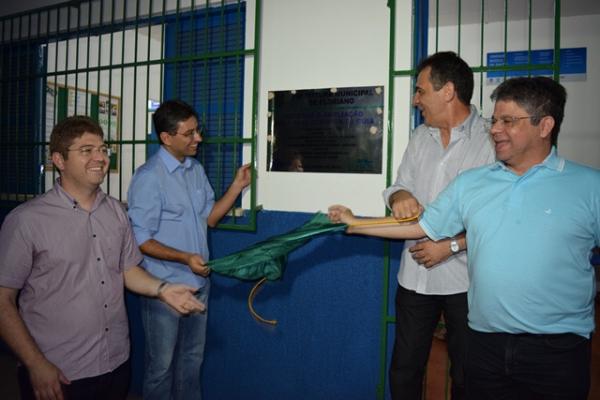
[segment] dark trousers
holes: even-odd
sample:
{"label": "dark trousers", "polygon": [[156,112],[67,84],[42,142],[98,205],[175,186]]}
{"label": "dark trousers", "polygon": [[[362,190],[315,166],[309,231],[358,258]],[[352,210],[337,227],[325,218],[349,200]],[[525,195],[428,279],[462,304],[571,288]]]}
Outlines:
{"label": "dark trousers", "polygon": [[474,400],[498,399],[507,400],[587,400],[590,383],[591,340],[571,333],[548,335],[492,333],[485,333],[469,330],[466,365],[466,380],[467,398]]}
{"label": "dark trousers", "polygon": [[[123,400],[127,397],[131,373],[130,361],[128,360],[112,372],[93,377],[74,380],[68,385],[62,385],[63,393],[65,400]],[[25,367],[21,366],[18,369],[18,378],[20,391],[22,400],[35,400],[35,398],[29,377],[29,373]]]}
{"label": "dark trousers", "polygon": [[449,355],[451,363],[450,374],[452,381],[452,400],[459,400],[464,398],[464,362],[467,328],[467,318],[468,306],[466,293],[450,295],[422,295],[398,286],[396,296],[396,334],[389,374],[390,388],[393,400],[418,400],[422,399],[423,379],[435,329],[442,313],[444,315],[447,331],[447,340]]}

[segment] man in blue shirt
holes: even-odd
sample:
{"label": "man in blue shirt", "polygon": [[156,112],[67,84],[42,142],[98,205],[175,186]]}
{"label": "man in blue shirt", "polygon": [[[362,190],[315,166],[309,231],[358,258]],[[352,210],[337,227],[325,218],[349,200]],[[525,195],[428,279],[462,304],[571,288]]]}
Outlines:
{"label": "man in blue shirt", "polygon": [[[198,116],[191,106],[181,101],[174,100],[163,102],[153,115],[153,122],[161,144],[160,150],[135,171],[128,193],[129,215],[136,238],[144,257],[143,267],[161,279],[170,282],[185,283],[198,289],[197,296],[206,305],[210,286],[208,278],[209,270],[205,265],[209,257],[207,242],[207,225],[213,227],[230,210],[239,194],[250,183],[251,169],[249,164],[239,168],[231,185],[222,198],[215,202],[213,191],[202,166],[194,157],[202,138],[198,125]],[[171,311],[158,302],[141,298],[142,319],[145,335],[145,355],[146,367],[143,386],[143,396],[145,400],[156,399],[201,399],[200,372],[203,357],[207,317],[206,313],[183,317]]]}
{"label": "man in blue shirt", "polygon": [[[561,85],[546,77],[508,79],[493,92],[492,99],[496,101],[490,130],[498,163],[461,173],[427,208],[418,224],[386,227],[350,227],[348,232],[393,238],[416,238],[426,236],[438,240],[466,230],[469,256],[469,333],[466,366],[466,391],[469,399],[587,399],[590,381],[590,335],[594,328],[594,303],[595,291],[594,272],[590,262],[591,250],[600,244],[600,171],[563,159],[557,155],[555,146],[563,117],[566,93]],[[344,206],[331,206],[330,219],[351,224],[357,219]]]}

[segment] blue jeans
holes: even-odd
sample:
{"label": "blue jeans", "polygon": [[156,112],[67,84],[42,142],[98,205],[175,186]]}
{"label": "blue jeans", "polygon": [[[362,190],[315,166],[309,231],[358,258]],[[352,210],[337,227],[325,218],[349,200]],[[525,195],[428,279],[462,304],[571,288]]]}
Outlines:
{"label": "blue jeans", "polygon": [[467,398],[475,400],[587,400],[590,384],[591,341],[584,337],[569,333],[561,334],[525,334],[485,333],[469,329],[466,364],[466,382]]}
{"label": "blue jeans", "polygon": [[[207,313],[182,316],[160,300],[149,298],[141,298],[141,305],[142,320],[145,337],[145,369],[143,385],[143,399],[148,400],[186,400],[201,399],[201,392],[200,373],[203,360],[206,333]],[[196,296],[202,303],[207,304],[210,288],[210,282],[206,279],[206,285],[197,292]]]}

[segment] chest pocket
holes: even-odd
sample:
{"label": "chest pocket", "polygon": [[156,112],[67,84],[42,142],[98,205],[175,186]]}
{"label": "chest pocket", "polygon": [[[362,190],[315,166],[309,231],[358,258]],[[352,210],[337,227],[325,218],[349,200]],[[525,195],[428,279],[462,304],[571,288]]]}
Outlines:
{"label": "chest pocket", "polygon": [[114,232],[104,238],[101,243],[102,249],[102,254],[105,259],[105,264],[109,271],[113,272],[122,273],[123,267],[121,257],[123,245],[125,241],[125,237],[126,227],[120,225]]}
{"label": "chest pocket", "polygon": [[185,210],[184,206],[182,204],[175,202],[169,200],[171,199],[166,199],[163,205],[161,219],[169,221],[180,221],[183,219],[183,215]]}
{"label": "chest pocket", "polygon": [[194,198],[192,199],[192,203],[196,214],[205,219],[207,218],[211,210],[207,206],[207,195],[203,190],[195,189],[194,192]]}

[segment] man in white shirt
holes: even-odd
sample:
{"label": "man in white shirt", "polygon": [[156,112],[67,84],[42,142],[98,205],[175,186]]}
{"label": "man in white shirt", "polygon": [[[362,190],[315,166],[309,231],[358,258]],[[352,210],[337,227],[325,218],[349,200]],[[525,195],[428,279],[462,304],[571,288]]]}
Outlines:
{"label": "man in white shirt", "polygon": [[[476,107],[470,104],[474,85],[472,72],[468,65],[453,52],[440,52],[426,58],[417,67],[418,77],[412,104],[420,109],[425,122],[415,129],[402,160],[395,183],[383,192],[384,200],[397,219],[415,215],[441,192],[454,177],[464,170],[494,162],[494,153],[484,119],[479,116]],[[463,365],[467,327],[467,291],[469,284],[467,273],[466,242],[463,234],[450,239],[434,242],[427,239],[419,241],[409,240],[405,242],[398,277],[396,300],[396,334],[389,374],[392,399],[421,399],[423,378],[434,332],[440,317],[443,313],[447,330],[448,349],[451,362],[452,400],[464,399],[464,378]]]}

